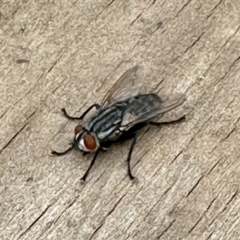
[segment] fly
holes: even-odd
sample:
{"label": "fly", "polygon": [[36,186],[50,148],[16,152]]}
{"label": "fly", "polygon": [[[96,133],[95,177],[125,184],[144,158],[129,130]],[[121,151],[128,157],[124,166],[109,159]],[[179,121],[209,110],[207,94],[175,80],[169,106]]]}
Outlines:
{"label": "fly", "polygon": [[[181,105],[185,100],[184,96],[177,97],[173,99],[164,99],[156,94],[154,93],[143,93],[144,85],[140,75],[141,67],[137,65],[126,71],[122,76],[121,76],[113,87],[100,104],[96,103],[92,105],[79,117],[70,116],[64,108],[61,109],[65,117],[70,120],[78,120],[84,123],[76,125],[74,132],[74,137],[70,144],[69,148],[62,152],[52,151],[53,155],[61,156],[67,153],[73,149],[79,149],[85,155],[93,151],[94,155],[89,166],[81,180],[85,181],[101,150],[106,150],[114,143],[119,142],[123,142],[127,140],[131,140],[131,143],[127,158],[127,170],[129,178],[133,181],[134,177],[131,171],[130,162],[133,150],[137,140],[138,132],[147,125],[151,125],[160,126],[169,124],[179,122],[185,119],[185,116],[169,122],[159,122],[153,121],[153,119]],[[83,121],[93,107],[97,111],[84,122]]]}

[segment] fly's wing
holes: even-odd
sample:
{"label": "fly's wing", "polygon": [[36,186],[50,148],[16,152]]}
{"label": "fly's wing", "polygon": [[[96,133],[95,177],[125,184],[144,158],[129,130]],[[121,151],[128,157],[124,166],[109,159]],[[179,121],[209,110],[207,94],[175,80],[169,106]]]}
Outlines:
{"label": "fly's wing", "polygon": [[176,97],[172,99],[167,98],[165,99],[159,97],[159,101],[154,102],[155,106],[154,108],[149,107],[149,108],[144,107],[137,110],[137,112],[130,112],[132,111],[126,112],[126,113],[123,119],[120,130],[122,131],[126,131],[138,123],[147,122],[158,116],[176,108],[181,105],[182,105],[185,100],[185,96],[181,95]]}
{"label": "fly's wing", "polygon": [[122,100],[130,96],[133,96],[144,92],[143,77],[143,66],[137,65],[124,72],[101,102],[102,106],[107,105],[119,100]]}

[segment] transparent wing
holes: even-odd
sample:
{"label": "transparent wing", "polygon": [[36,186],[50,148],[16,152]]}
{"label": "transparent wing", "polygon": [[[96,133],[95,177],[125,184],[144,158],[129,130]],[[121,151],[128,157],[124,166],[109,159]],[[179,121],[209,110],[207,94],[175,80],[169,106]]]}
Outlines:
{"label": "transparent wing", "polygon": [[114,85],[102,101],[101,105],[107,105],[119,100],[122,100],[127,97],[136,95],[145,91],[143,81],[143,66],[137,65],[124,72]]}
{"label": "transparent wing", "polygon": [[121,126],[120,130],[125,131],[129,129],[135,125],[142,122],[147,122],[158,116],[167,112],[174,109],[183,104],[183,103],[186,99],[184,95],[180,95],[182,96],[176,96],[176,97],[172,99],[166,98],[167,99],[161,98],[159,98],[160,102],[155,102],[155,107],[153,108],[148,108],[144,107],[144,109],[140,108],[137,112],[133,113],[127,112],[124,117]]}

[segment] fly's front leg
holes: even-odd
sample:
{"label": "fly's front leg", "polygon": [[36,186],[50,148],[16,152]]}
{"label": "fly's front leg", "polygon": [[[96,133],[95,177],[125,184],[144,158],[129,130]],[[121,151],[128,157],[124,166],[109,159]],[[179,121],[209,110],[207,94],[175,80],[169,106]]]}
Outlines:
{"label": "fly's front leg", "polygon": [[84,175],[81,179],[83,181],[85,181],[90,171],[93,166],[98,155],[100,151],[100,147],[95,153],[95,154],[90,164],[90,165]]}
{"label": "fly's front leg", "polygon": [[69,151],[73,150],[74,146],[72,143],[71,147],[70,147],[66,150],[62,152],[58,152],[53,150],[51,152],[53,155],[60,156],[67,154]]}
{"label": "fly's front leg", "polygon": [[156,126],[167,125],[171,124],[178,123],[185,120],[186,118],[185,114],[184,116],[183,116],[178,119],[172,121],[166,122],[154,122],[152,121],[148,122],[148,124]]}
{"label": "fly's front leg", "polygon": [[[133,139],[131,145],[130,149],[129,150],[127,159],[128,169],[128,175],[131,180],[133,180],[135,177],[132,175],[131,170],[130,163],[131,157],[135,144],[136,144],[137,136],[136,132],[132,132],[130,129],[129,131],[123,132],[121,136],[118,138],[116,142],[124,142],[128,140]],[[138,128],[134,129],[135,130]]]}
{"label": "fly's front leg", "polygon": [[63,108],[60,110],[64,113],[63,114],[67,119],[72,120],[83,120],[83,119],[91,109],[95,107],[96,109],[100,109],[98,108],[102,107],[98,104],[96,103],[92,105],[79,117],[75,117],[71,116],[66,112],[65,108]]}

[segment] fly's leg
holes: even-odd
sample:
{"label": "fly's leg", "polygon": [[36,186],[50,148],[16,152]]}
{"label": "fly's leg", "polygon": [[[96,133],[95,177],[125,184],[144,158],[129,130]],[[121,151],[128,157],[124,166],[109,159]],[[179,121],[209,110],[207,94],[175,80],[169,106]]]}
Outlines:
{"label": "fly's leg", "polygon": [[64,113],[63,114],[67,119],[72,120],[83,120],[83,119],[91,109],[95,107],[97,109],[99,109],[101,106],[100,105],[96,103],[96,104],[91,105],[80,117],[75,117],[71,116],[66,112],[65,108],[63,108],[60,110]]}
{"label": "fly's leg", "polygon": [[131,180],[133,180],[135,178],[132,174],[131,171],[130,162],[132,153],[137,140],[137,135],[135,134],[133,138],[133,141],[132,141],[130,149],[128,155],[127,159],[128,169],[128,175]]}
{"label": "fly's leg", "polygon": [[100,147],[96,152],[87,170],[84,175],[81,179],[81,180],[85,181],[90,171],[93,166],[98,155],[100,151]]}
{"label": "fly's leg", "polygon": [[69,151],[73,150],[74,146],[73,144],[71,147],[66,150],[62,152],[58,152],[53,150],[51,152],[53,155],[60,156],[67,154]]}
{"label": "fly's leg", "polygon": [[114,142],[108,141],[106,142],[101,143],[101,149],[105,151],[107,151],[113,143]]}
{"label": "fly's leg", "polygon": [[178,119],[172,121],[166,122],[151,122],[153,121],[148,122],[148,124],[156,126],[166,125],[171,124],[178,123],[185,120],[186,118],[185,114],[184,116],[183,116]]}
{"label": "fly's leg", "polygon": [[[128,140],[133,139],[131,145],[131,146],[129,150],[127,159],[128,169],[128,175],[131,180],[133,180],[135,177],[132,175],[131,170],[130,163],[131,157],[134,147],[136,143],[137,138],[137,134],[136,133],[131,131],[131,128],[129,131],[123,132],[121,136],[115,141],[118,142],[124,142]],[[136,130],[135,128],[134,130]]]}
{"label": "fly's leg", "polygon": [[136,134],[136,132],[132,132],[131,129],[127,131],[122,133],[122,135],[115,141],[121,143],[134,138]]}
{"label": "fly's leg", "polygon": [[95,107],[97,110],[101,107],[99,104],[96,103],[92,105],[79,117],[79,120],[82,120],[87,114],[91,109]]}

